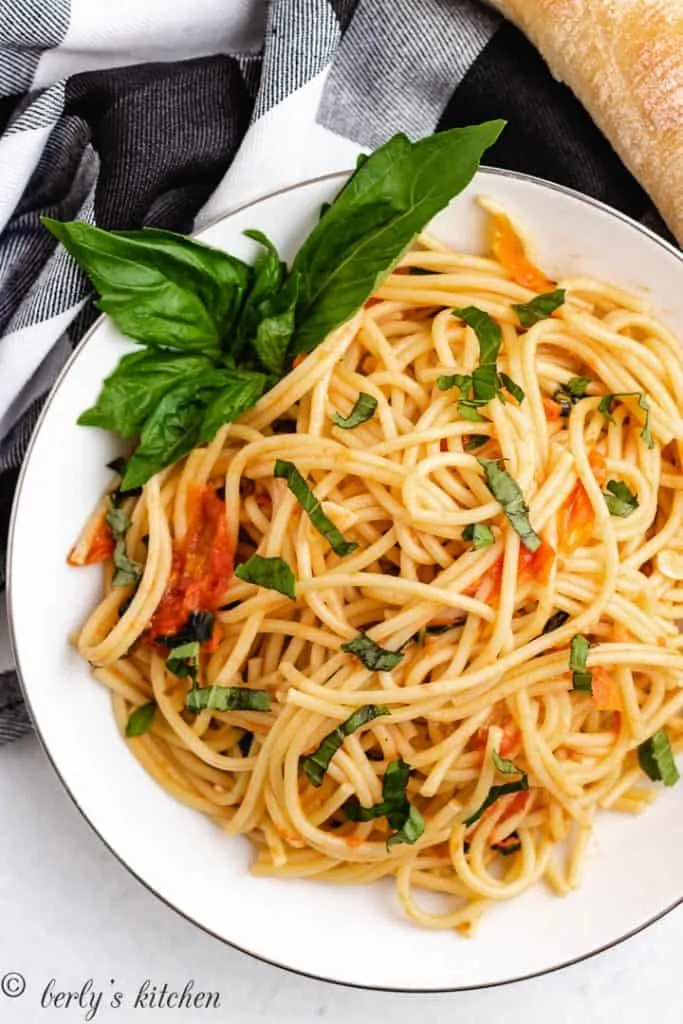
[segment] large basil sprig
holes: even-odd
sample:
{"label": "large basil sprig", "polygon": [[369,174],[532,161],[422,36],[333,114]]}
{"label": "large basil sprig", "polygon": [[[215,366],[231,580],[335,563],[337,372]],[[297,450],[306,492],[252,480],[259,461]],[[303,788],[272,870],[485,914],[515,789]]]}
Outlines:
{"label": "large basil sprig", "polygon": [[290,370],[293,358],[316,347],[332,330],[348,319],[377,288],[419,231],[471,180],[483,153],[497,138],[505,122],[495,121],[445,132],[414,143],[399,134],[362,162],[313,229],[288,270],[272,243],[260,232],[246,232],[263,247],[253,266],[193,239],[164,230],[106,231],[82,222],[63,223],[44,217],[43,223],[66,247],[98,291],[97,307],[110,315],[120,330],[148,350],[125,355],[103,385],[96,403],[81,415],[79,423],[114,431],[126,438],[139,438],[139,445],[128,464],[122,487],[127,490],[141,485],[162,468],[174,463],[197,445],[211,440],[219,428],[251,408],[265,391]]}

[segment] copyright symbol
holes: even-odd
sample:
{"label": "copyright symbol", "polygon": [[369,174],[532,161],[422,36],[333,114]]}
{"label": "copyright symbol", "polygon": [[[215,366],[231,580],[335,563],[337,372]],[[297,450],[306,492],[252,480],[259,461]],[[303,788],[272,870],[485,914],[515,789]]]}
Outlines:
{"label": "copyright symbol", "polygon": [[18,998],[23,994],[26,988],[26,981],[22,974],[15,972],[7,972],[0,980],[0,990],[2,994],[9,998]]}

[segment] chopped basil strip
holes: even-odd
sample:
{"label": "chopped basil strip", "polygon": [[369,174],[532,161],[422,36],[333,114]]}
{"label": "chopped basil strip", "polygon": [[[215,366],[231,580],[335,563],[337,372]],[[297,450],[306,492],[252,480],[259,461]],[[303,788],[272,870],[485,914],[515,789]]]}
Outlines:
{"label": "chopped basil strip", "polygon": [[455,387],[466,393],[471,386],[472,380],[471,375],[464,375],[456,373],[451,375],[440,375],[437,379],[437,385],[440,390],[449,390]]}
{"label": "chopped basil strip", "polygon": [[497,843],[491,845],[491,848],[504,856],[508,856],[517,852],[521,849],[521,842],[517,832],[513,831],[509,836]]}
{"label": "chopped basil strip", "polygon": [[391,651],[383,648],[365,633],[361,632],[357,637],[341,645],[341,650],[355,655],[363,664],[367,668],[372,671],[390,671],[400,663],[405,655],[400,651]]}
{"label": "chopped basil strip", "polygon": [[592,695],[592,672],[585,667],[590,644],[584,635],[578,634],[571,639],[570,650],[569,667],[572,672],[572,689]]}
{"label": "chopped basil strip", "polygon": [[168,648],[177,648],[189,643],[196,642],[202,643],[207,642],[211,639],[213,633],[214,619],[214,613],[206,611],[197,611],[190,614],[185,624],[176,634],[168,635],[159,635],[154,638],[157,643]]}
{"label": "chopped basil strip", "polygon": [[321,785],[332,758],[343,743],[344,738],[378,717],[390,714],[389,708],[377,705],[366,705],[359,708],[347,719],[325,737],[315,751],[301,759],[300,765],[310,782],[317,787]]}
{"label": "chopped basil strip", "polygon": [[566,623],[570,619],[570,614],[565,611],[558,611],[549,617],[542,631],[542,636],[556,630]]}
{"label": "chopped basil strip", "polygon": [[166,661],[166,666],[170,672],[179,678],[189,678],[196,682],[198,673],[200,649],[200,645],[198,641],[193,641],[174,648]]}
{"label": "chopped basil strip", "polygon": [[502,332],[500,326],[485,312],[473,306],[462,308],[454,308],[453,313],[475,331],[479,344],[479,357],[480,365],[495,364],[498,357],[502,341]]}
{"label": "chopped basil strip", "polygon": [[214,709],[220,711],[268,711],[270,707],[270,696],[268,691],[255,689],[239,686],[211,686],[213,687],[194,688],[188,692],[186,699],[186,708],[191,711],[198,711],[206,709]]}
{"label": "chopped basil strip", "polygon": [[458,412],[461,418],[469,422],[479,423],[487,421],[477,410],[477,402],[466,399],[460,399],[457,404]]}
{"label": "chopped basil strip", "polygon": [[463,540],[472,542],[475,550],[477,550],[491,546],[495,543],[494,534],[490,527],[484,524],[478,523],[466,526],[463,530],[461,535]]}
{"label": "chopped basil strip", "polygon": [[473,434],[468,437],[463,446],[465,451],[474,451],[486,444],[490,439],[489,435]]}
{"label": "chopped basil strip", "polygon": [[512,793],[528,790],[528,778],[526,773],[511,761],[500,757],[497,752],[493,750],[492,759],[497,770],[503,774],[519,774],[521,778],[513,782],[492,786],[480,808],[463,823],[468,827],[476,822],[488,808],[502,796]]}
{"label": "chopped basil strip", "polygon": [[464,826],[469,827],[481,818],[484,812],[497,801],[500,797],[522,791],[527,791],[529,787],[527,774],[523,773],[520,779],[507,783],[492,786],[487,796],[481,805],[469,818],[464,821]]}
{"label": "chopped basil strip", "polygon": [[640,506],[637,498],[630,490],[624,481],[619,481],[611,479],[607,482],[606,486],[609,493],[602,493],[611,515],[625,518],[632,514]]}
{"label": "chopped basil strip", "polygon": [[115,544],[113,560],[116,571],[112,580],[112,586],[125,586],[138,582],[143,572],[143,566],[135,560],[130,559],[127,555],[125,537],[132,521],[122,512],[115,508],[107,512],[105,519],[111,530]]}
{"label": "chopped basil strip", "polygon": [[284,559],[277,557],[266,558],[256,554],[235,568],[235,575],[241,580],[268,589],[274,590],[294,600],[296,598],[294,573],[289,565]]}
{"label": "chopped basil strip", "polygon": [[416,842],[425,831],[425,822],[423,816],[414,805],[408,804],[408,812],[403,823],[394,834],[388,837],[386,843],[387,850],[389,850],[394,846],[404,843],[412,845]]}
{"label": "chopped basil strip", "polygon": [[643,772],[653,781],[661,781],[667,786],[675,785],[679,778],[679,773],[674,760],[673,753],[668,736],[664,731],[660,729],[638,747],[638,761]]}
{"label": "chopped basil strip", "polygon": [[147,732],[151,726],[157,706],[155,702],[151,701],[136,708],[130,715],[127,722],[125,733],[128,738],[139,736]]}
{"label": "chopped basil strip", "polygon": [[495,398],[498,393],[501,382],[497,371],[495,362],[480,365],[472,372],[472,389],[474,401],[482,404],[487,403]]}
{"label": "chopped basil strip", "polygon": [[565,302],[566,294],[565,289],[556,289],[556,290],[539,295],[527,303],[512,305],[523,327],[528,328],[548,317]]}
{"label": "chopped basil strip", "polygon": [[640,409],[645,413],[644,425],[641,433],[641,437],[648,448],[653,448],[654,442],[651,432],[649,419],[650,415],[649,403],[644,393],[640,392],[622,393],[613,393],[605,395],[601,400],[597,409],[610,421],[614,420],[611,414],[615,400],[626,398],[637,398]]}
{"label": "chopped basil strip", "polygon": [[495,750],[492,753],[492,759],[497,770],[504,774],[513,774],[522,775],[524,774],[523,770],[517,767],[511,760],[502,758]]}
{"label": "chopped basil strip", "polygon": [[369,394],[361,392],[358,397],[351,411],[347,417],[342,417],[339,413],[335,413],[332,418],[334,423],[339,427],[343,429],[353,429],[366,422],[371,419],[375,412],[377,405],[377,399]]}
{"label": "chopped basil strip", "polygon": [[586,388],[592,382],[590,377],[571,377],[567,382],[562,384],[557,388],[552,397],[555,402],[561,406],[562,411],[561,415],[564,417],[568,416],[573,405],[586,396]]}
{"label": "chopped basil strip", "polygon": [[389,826],[395,831],[387,839],[387,850],[400,843],[414,844],[425,830],[425,822],[419,811],[409,803],[407,796],[407,784],[412,768],[401,758],[389,762],[383,781],[382,792],[383,800],[369,808],[361,806],[357,797],[351,797],[344,805],[344,811],[347,819],[357,822],[365,822],[386,816]]}
{"label": "chopped basil strip", "polygon": [[491,492],[501,505],[505,514],[514,530],[518,533],[523,545],[532,552],[536,551],[542,542],[541,538],[532,528],[529,521],[529,509],[524,500],[520,487],[511,475],[499,465],[499,460],[478,458],[478,462],[483,468],[487,484]]}
{"label": "chopped basil strip", "polygon": [[461,618],[453,621],[454,622],[448,624],[430,625],[426,626],[425,631],[427,635],[441,635],[455,628],[462,626],[466,622],[465,618]]}
{"label": "chopped basil strip", "polygon": [[500,380],[502,385],[520,404],[524,401],[525,393],[523,389],[506,374],[501,372],[500,375]]}
{"label": "chopped basil strip", "polygon": [[[125,500],[132,497],[136,497],[142,494],[142,486],[123,491],[120,485],[116,489],[109,493],[109,497],[115,509],[119,507]],[[122,457],[118,457],[107,463],[107,467],[120,476],[123,481],[127,468],[127,460]]]}
{"label": "chopped basil strip", "polygon": [[341,556],[347,556],[357,549],[358,544],[347,540],[340,531],[324,513],[321,505],[296,467],[292,462],[278,459],[275,463],[274,470],[274,477],[286,479],[289,489],[307,514],[312,525],[329,543],[335,553]]}

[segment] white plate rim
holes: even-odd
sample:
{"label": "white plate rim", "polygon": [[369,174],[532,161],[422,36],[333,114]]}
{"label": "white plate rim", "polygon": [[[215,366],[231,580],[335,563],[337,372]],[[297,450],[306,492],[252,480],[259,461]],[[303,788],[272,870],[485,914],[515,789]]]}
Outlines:
{"label": "white plate rim", "polygon": [[[591,959],[621,944],[650,927],[683,904],[683,892],[676,900],[642,923],[612,940],[584,953],[557,964],[510,978],[470,985],[456,985],[441,987],[404,987],[355,983],[310,972],[279,962],[238,944],[198,921],[175,905],[132,868],[96,827],[63,777],[37,722],[27,685],[22,672],[14,626],[12,569],[13,551],[21,492],[35,442],[55,396],[79,355],[107,317],[102,313],[85,333],[63,367],[48,394],[30,438],[19,473],[11,510],[6,557],[6,599],[10,648],[21,692],[36,736],[61,786],[90,829],[128,874],[171,910],[192,925],[227,946],[260,962],[298,976],[346,988],[391,993],[414,994],[441,994],[485,990],[519,983],[548,975]],[[526,173],[481,164],[478,170],[494,176],[519,180],[562,194],[607,214],[634,229],[656,244],[683,265],[683,252],[651,229],[606,203],[572,188]],[[353,173],[353,169],[342,169],[263,194],[208,222],[193,236],[200,238],[210,228],[271,198],[297,191],[318,183],[339,179],[341,183]]]}

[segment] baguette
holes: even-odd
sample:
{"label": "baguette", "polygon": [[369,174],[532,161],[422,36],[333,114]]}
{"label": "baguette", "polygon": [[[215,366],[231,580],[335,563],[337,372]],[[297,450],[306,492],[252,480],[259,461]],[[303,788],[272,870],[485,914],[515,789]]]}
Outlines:
{"label": "baguette", "polygon": [[654,201],[679,243],[683,245],[683,0],[490,0],[491,4],[513,21],[530,39],[545,58],[554,76],[569,86],[617,151],[618,155]]}

